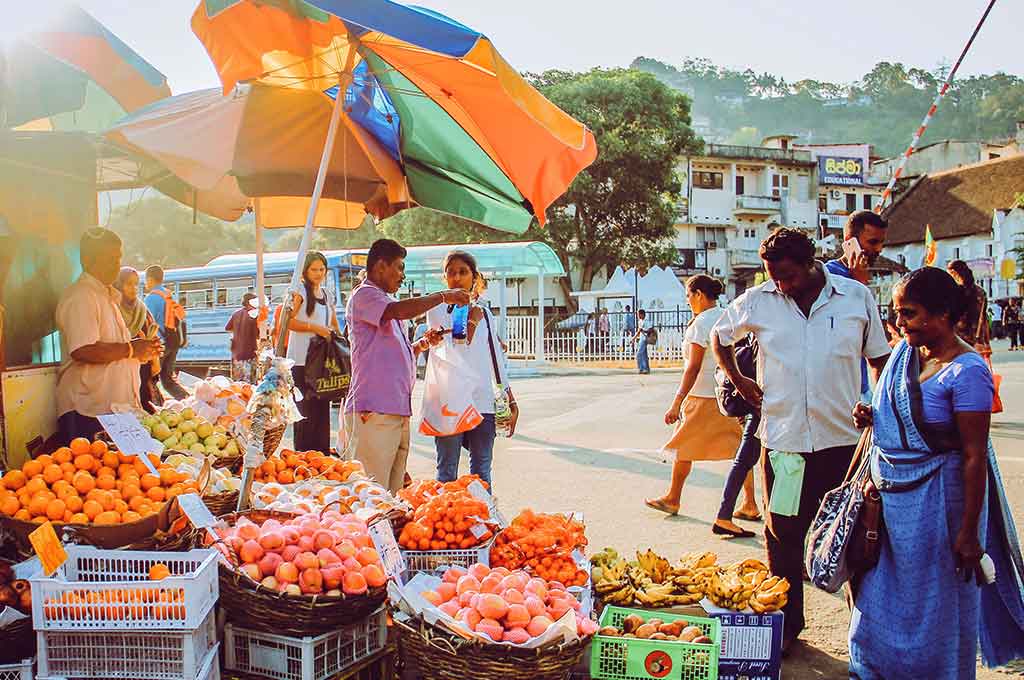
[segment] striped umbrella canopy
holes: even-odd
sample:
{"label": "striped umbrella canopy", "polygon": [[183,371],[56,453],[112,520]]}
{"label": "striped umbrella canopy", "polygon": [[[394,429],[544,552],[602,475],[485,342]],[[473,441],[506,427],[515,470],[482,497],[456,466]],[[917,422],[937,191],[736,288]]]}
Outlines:
{"label": "striped umbrella canopy", "polygon": [[484,35],[438,13],[385,0],[202,0],[192,16],[192,28],[209,53],[228,95],[238,82],[310,92],[333,102],[341,91],[344,126],[361,144],[378,146],[399,169],[411,202],[515,233],[523,233],[533,221],[545,223],[545,210],[566,190],[574,177],[597,157],[594,134],[542,96],[507,63]]}
{"label": "striped umbrella canopy", "polygon": [[59,130],[100,131],[124,115],[171,94],[165,76],[79,6],[68,6],[42,28],[23,37],[4,50],[0,65],[0,74],[4,87],[3,106],[7,127],[31,130]]}

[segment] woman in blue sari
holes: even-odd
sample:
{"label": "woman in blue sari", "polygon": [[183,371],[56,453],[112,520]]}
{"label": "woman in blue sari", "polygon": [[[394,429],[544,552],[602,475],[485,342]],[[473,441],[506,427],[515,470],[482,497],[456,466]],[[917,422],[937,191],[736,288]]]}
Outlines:
{"label": "woman in blue sari", "polygon": [[[879,380],[871,408],[860,403],[853,414],[859,426],[874,425],[871,478],[881,492],[885,530],[879,564],[852,583],[855,595],[850,630],[850,677],[858,680],[975,679],[979,642],[986,665],[1000,665],[1024,655],[1024,569],[1016,533],[989,438],[990,413],[994,390],[992,376],[984,360],[956,335],[955,327],[967,303],[952,277],[940,269],[926,267],[905,277],[892,292],[898,327],[903,334]],[[995,582],[987,585],[980,562],[986,551],[995,564]]]}

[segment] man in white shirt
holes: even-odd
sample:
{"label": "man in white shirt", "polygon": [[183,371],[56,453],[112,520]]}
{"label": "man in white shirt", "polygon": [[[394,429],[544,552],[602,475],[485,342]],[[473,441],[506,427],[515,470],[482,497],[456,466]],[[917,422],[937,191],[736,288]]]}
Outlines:
{"label": "man in white shirt", "polygon": [[[803,469],[802,480],[798,472],[786,477],[800,490],[795,514],[766,513],[766,541],[769,564],[775,574],[788,578],[791,587],[785,613],[783,644],[786,650],[804,628],[802,570],[805,537],[826,492],[841,485],[860,436],[851,415],[861,391],[860,357],[867,359],[876,380],[890,353],[874,298],[862,283],[831,274],[814,256],[814,244],[799,230],[781,228],[772,233],[762,244],[759,252],[770,280],[751,289],[731,303],[712,334],[713,350],[722,369],[748,402],[761,407],[762,418],[758,433],[764,447],[765,495],[769,508],[776,476],[771,457],[786,461],[788,471]],[[758,382],[741,375],[731,345],[752,332],[760,343],[757,364]]]}
{"label": "man in white shirt", "polygon": [[55,315],[62,342],[62,360],[56,392],[59,436],[65,446],[75,437],[91,437],[102,429],[96,416],[112,413],[114,404],[139,407],[140,364],[158,356],[162,348],[158,340],[132,339],[119,307],[120,294],[112,286],[120,270],[123,244],[117,234],[102,228],[92,228],[81,238],[80,257],[84,273],[64,291],[57,306]]}

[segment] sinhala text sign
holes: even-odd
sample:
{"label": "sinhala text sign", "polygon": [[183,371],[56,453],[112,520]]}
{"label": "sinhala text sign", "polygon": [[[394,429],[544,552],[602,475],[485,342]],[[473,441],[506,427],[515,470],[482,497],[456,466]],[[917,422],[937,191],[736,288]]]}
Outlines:
{"label": "sinhala text sign", "polygon": [[864,163],[863,159],[850,157],[818,156],[819,185],[831,185],[854,186],[863,184]]}

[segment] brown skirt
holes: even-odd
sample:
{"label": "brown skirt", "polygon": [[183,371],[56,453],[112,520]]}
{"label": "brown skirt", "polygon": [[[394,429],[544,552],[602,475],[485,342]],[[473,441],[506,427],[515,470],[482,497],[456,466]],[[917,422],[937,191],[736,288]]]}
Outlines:
{"label": "brown skirt", "polygon": [[739,419],[723,415],[720,411],[716,399],[703,397],[687,396],[681,408],[680,418],[672,438],[663,448],[669,450],[676,451],[676,461],[728,460],[734,457],[742,436],[742,429]]}

